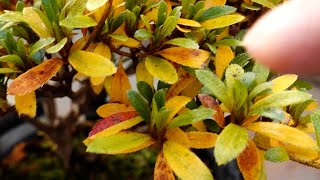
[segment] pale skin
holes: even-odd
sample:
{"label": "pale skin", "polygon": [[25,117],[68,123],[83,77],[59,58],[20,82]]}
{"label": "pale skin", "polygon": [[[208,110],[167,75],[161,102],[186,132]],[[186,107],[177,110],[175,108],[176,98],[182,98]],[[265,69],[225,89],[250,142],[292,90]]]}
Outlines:
{"label": "pale skin", "polygon": [[243,43],[247,50],[254,58],[258,62],[266,65],[276,72],[287,73],[292,73],[310,75],[320,74],[320,0],[290,0],[269,12],[256,22],[254,26],[249,30],[244,39]]}

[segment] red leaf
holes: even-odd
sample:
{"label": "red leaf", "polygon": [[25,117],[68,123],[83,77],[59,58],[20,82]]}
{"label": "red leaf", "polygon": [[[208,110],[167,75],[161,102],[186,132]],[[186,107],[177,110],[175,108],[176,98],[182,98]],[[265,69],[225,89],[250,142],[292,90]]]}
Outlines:
{"label": "red leaf", "polygon": [[139,115],[138,114],[136,111],[130,111],[128,112],[120,112],[107,117],[108,118],[103,119],[94,126],[91,130],[88,136],[90,136],[89,137],[102,131],[114,125],[127,120],[135,117]]}

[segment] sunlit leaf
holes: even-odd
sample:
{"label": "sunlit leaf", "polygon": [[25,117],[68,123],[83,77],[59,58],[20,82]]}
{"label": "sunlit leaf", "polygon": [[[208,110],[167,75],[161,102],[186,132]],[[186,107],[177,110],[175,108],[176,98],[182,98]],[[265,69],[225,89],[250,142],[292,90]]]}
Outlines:
{"label": "sunlit leaf", "polygon": [[211,96],[203,94],[199,94],[198,97],[202,104],[204,106],[208,108],[214,109],[216,112],[213,116],[213,120],[217,122],[219,125],[219,126],[223,128],[225,125],[225,120],[223,112],[221,109],[221,107],[219,105]]}
{"label": "sunlit leaf", "polygon": [[87,148],[87,152],[103,154],[119,154],[135,152],[145,148],[153,144],[154,142],[152,138],[148,135],[144,134],[129,132],[120,132],[118,133],[113,135],[107,136],[100,136],[96,138],[89,144]]}
{"label": "sunlit leaf", "polygon": [[271,81],[272,83],[272,89],[273,93],[279,92],[287,89],[288,88],[297,80],[298,76],[294,74],[287,74],[276,78]]}
{"label": "sunlit leaf", "polygon": [[287,91],[284,91],[272,94],[258,101],[251,107],[252,111],[255,110],[257,110],[263,108],[282,107],[303,102],[310,99],[312,95],[301,91],[291,90]]}
{"label": "sunlit leaf", "polygon": [[124,41],[118,40],[116,39],[112,40],[112,44],[115,46],[121,46],[119,45],[129,47],[133,48],[139,46],[140,44],[140,42],[132,38],[128,38],[128,39]]}
{"label": "sunlit leaf", "polygon": [[248,100],[252,100],[255,97],[257,96],[262,92],[269,89],[271,92],[272,84],[271,82],[265,82],[260,84],[259,84],[253,88],[250,92],[248,98],[250,99]]}
{"label": "sunlit leaf", "polygon": [[45,24],[41,18],[33,7],[27,7],[23,9],[23,19],[37,35],[42,38],[51,37],[51,33],[50,35],[51,30],[47,29],[46,25]]}
{"label": "sunlit leaf", "polygon": [[129,81],[128,77],[122,65],[122,63],[120,60],[119,65],[119,66],[116,73],[113,76],[111,86],[111,90],[109,93],[110,98],[110,102],[119,102],[124,104],[129,105],[130,103],[128,99],[127,92],[131,89],[131,85]]}
{"label": "sunlit leaf", "polygon": [[217,139],[218,137],[218,135],[214,133],[204,132],[200,132],[192,131],[194,132],[189,132],[185,133],[190,141],[189,144],[191,148],[201,149],[214,147]]}
{"label": "sunlit leaf", "polygon": [[95,26],[97,25],[97,22],[92,18],[88,16],[82,16],[78,15],[80,16],[69,16],[61,21],[60,22],[60,26],[61,26],[73,29],[74,28],[83,28]]}
{"label": "sunlit leaf", "polygon": [[13,11],[7,11],[3,14],[1,14],[0,19],[0,21],[5,22],[17,22],[15,23],[23,22],[23,18],[24,18],[22,13],[21,12]]}
{"label": "sunlit leaf", "polygon": [[145,66],[149,73],[160,80],[165,82],[171,84],[175,83],[178,79],[178,75],[173,65],[164,59],[158,57],[152,56],[148,56],[145,61]]}
{"label": "sunlit leaf", "polygon": [[55,39],[53,38],[42,38],[39,40],[34,44],[30,47],[30,50],[29,57],[32,57],[36,52],[50,44],[54,42]]}
{"label": "sunlit leaf", "polygon": [[59,52],[64,46],[67,42],[68,39],[67,38],[63,38],[61,41],[53,46],[52,46],[45,51],[50,54],[51,54]]}
{"label": "sunlit leaf", "polygon": [[171,168],[177,176],[181,179],[213,179],[212,175],[210,171],[204,163],[193,153],[192,152],[181,145],[178,144],[170,141],[166,141],[163,146],[163,150],[164,156],[168,163]]}
{"label": "sunlit leaf", "polygon": [[233,106],[233,100],[232,96],[227,88],[223,82],[219,79],[212,74],[214,73],[204,70],[196,70],[196,73],[197,77],[202,84],[209,90],[212,95],[213,95],[224,104],[229,111],[232,110]]}
{"label": "sunlit leaf", "polygon": [[93,77],[98,77],[111,75],[115,73],[116,73],[116,68],[112,62],[108,59],[96,53],[79,50],[77,50],[70,54],[70,55],[68,59],[71,65],[78,71],[85,75]]}
{"label": "sunlit leaf", "polygon": [[266,67],[263,65],[255,63],[254,68],[253,66],[252,72],[256,74],[256,80],[258,84],[265,82],[268,78],[270,70]]}
{"label": "sunlit leaf", "polygon": [[281,124],[272,123],[268,122],[255,122],[257,123],[252,123],[247,125],[246,128],[253,131],[274,139],[291,145],[300,148],[305,149],[318,150],[318,147],[316,142],[309,136],[305,133],[297,129]]}
{"label": "sunlit leaf", "polygon": [[175,176],[174,176],[173,172],[168,163],[164,157],[164,155],[162,151],[161,151],[157,157],[155,166],[154,171],[154,180],[175,180]]}
{"label": "sunlit leaf", "polygon": [[136,110],[144,120],[148,122],[150,121],[151,111],[148,102],[143,98],[144,97],[135,91],[131,90],[128,93],[128,97],[131,104]]}
{"label": "sunlit leaf", "polygon": [[198,22],[193,20],[181,18],[178,19],[178,24],[181,25],[193,27],[201,27],[201,24]]}
{"label": "sunlit leaf", "polygon": [[166,109],[172,110],[171,111],[171,112],[168,118],[168,120],[171,120],[185,105],[191,101],[191,98],[183,96],[176,96],[174,97],[173,97],[166,101],[165,105]]}
{"label": "sunlit leaf", "polygon": [[190,146],[190,142],[188,138],[188,137],[184,131],[179,128],[170,128],[166,130],[166,132],[165,136],[168,141],[171,141],[179,144],[185,147],[185,148],[189,148]]}
{"label": "sunlit leaf", "polygon": [[246,148],[249,136],[246,130],[246,129],[243,128],[237,125],[230,123],[229,125],[224,128],[220,135],[219,135],[215,145],[214,155],[216,159],[217,164],[220,165],[226,164],[238,156]]}
{"label": "sunlit leaf", "polygon": [[185,38],[175,38],[173,39],[172,39],[168,41],[165,42],[165,44],[169,44],[178,46],[182,47],[187,48],[199,49],[199,47],[198,43],[197,43],[193,40]]}
{"label": "sunlit leaf", "polygon": [[265,178],[261,178],[266,175],[263,172],[263,163],[260,156],[259,150],[256,146],[254,142],[251,140],[249,140],[249,142],[247,146],[244,150],[237,158],[237,163],[240,170],[245,180],[260,180]]}
{"label": "sunlit leaf", "polygon": [[245,18],[243,15],[237,14],[234,14],[230,15],[226,15],[211,19],[205,21],[201,23],[201,26],[208,29],[208,30],[220,28],[226,27],[240,22]]}
{"label": "sunlit leaf", "polygon": [[109,1],[107,0],[88,0],[86,4],[86,6],[87,10],[92,11],[97,9],[102,6],[107,2]]}
{"label": "sunlit leaf", "polygon": [[196,81],[196,78],[188,73],[184,70],[181,68],[179,68],[178,71],[179,76],[178,81],[171,85],[171,86],[167,92],[166,98],[168,99],[175,96],[179,95],[182,91],[195,81]]}
{"label": "sunlit leaf", "polygon": [[196,68],[200,68],[209,57],[210,53],[206,51],[198,49],[194,49],[179,47],[171,47],[157,52],[157,54],[159,54],[165,58],[172,61],[182,65],[191,67]]}
{"label": "sunlit leaf", "polygon": [[272,148],[267,151],[266,152],[264,156],[266,160],[273,162],[282,162],[287,161],[289,160],[289,156],[285,148],[283,147],[275,147],[273,148]]}
{"label": "sunlit leaf", "polygon": [[170,17],[167,17],[165,21],[161,27],[159,36],[161,37],[159,39],[161,40],[171,34],[173,30],[174,30],[178,22],[178,18],[173,16],[168,16]]}
{"label": "sunlit leaf", "polygon": [[136,74],[137,82],[142,81],[146,82],[147,83],[152,87],[153,87],[153,77],[148,71],[145,66],[145,60],[140,60],[136,68]]}
{"label": "sunlit leaf", "polygon": [[19,115],[25,114],[26,115],[31,116],[29,117],[34,118],[36,115],[36,98],[35,91],[33,91],[29,93],[22,96],[15,95],[15,103],[16,101],[15,107]]}
{"label": "sunlit leaf", "polygon": [[62,66],[63,62],[60,58],[54,58],[49,60],[45,61],[39,65],[30,69],[16,78],[9,86],[7,90],[8,95],[9,94],[22,96],[33,91],[37,89],[46,83],[53,76],[59,71],[61,66]]}
{"label": "sunlit leaf", "polygon": [[188,111],[188,112],[181,114],[178,116],[172,119],[168,126],[170,128],[174,128],[176,127],[188,125],[198,121],[200,121],[211,117],[215,112],[214,110],[202,107],[200,107],[200,108]]}
{"label": "sunlit leaf", "polygon": [[214,6],[218,6],[225,5],[227,1],[228,0],[205,0],[205,6],[206,8]]}
{"label": "sunlit leaf", "polygon": [[254,2],[258,4],[262,5],[269,8],[273,8],[276,6],[271,2],[273,1],[265,0],[252,0],[252,2]]}
{"label": "sunlit leaf", "polygon": [[[211,7],[203,12],[200,17],[196,19],[197,21],[202,22],[206,20],[215,18],[226,15],[230,14],[236,11],[236,8],[231,6],[223,5],[224,6],[219,5],[221,6],[217,6]],[[207,2],[209,0],[205,1]]]}
{"label": "sunlit leaf", "polygon": [[319,111],[315,111],[310,114],[310,117],[312,122],[314,126],[315,133],[317,140],[318,147],[320,147],[320,111],[318,110]]}
{"label": "sunlit leaf", "polygon": [[118,112],[123,112],[134,111],[134,108],[130,106],[124,104],[114,103],[107,103],[109,104],[105,104],[99,107],[96,111],[99,116],[105,118],[113,114],[120,113]]}
{"label": "sunlit leaf", "polygon": [[222,79],[224,72],[233,58],[234,58],[234,55],[230,47],[226,46],[219,46],[217,50],[215,62],[216,73],[219,79]]}

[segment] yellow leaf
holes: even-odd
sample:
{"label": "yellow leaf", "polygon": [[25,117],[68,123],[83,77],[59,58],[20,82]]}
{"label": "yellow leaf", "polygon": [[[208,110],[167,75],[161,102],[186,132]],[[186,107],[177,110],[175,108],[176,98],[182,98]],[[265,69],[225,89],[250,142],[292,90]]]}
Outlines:
{"label": "yellow leaf", "polygon": [[48,37],[52,37],[51,33],[50,35],[50,30],[48,30],[45,24],[42,20],[40,16],[38,14],[33,7],[26,7],[24,8],[23,9],[23,14],[24,20],[37,35],[39,35],[39,37],[44,38]]}
{"label": "yellow leaf", "polygon": [[88,78],[90,79],[91,86],[92,85],[96,86],[102,84],[104,81],[105,77],[103,76],[101,77],[92,77]]}
{"label": "yellow leaf", "polygon": [[237,14],[233,14],[229,15],[221,16],[219,17],[207,20],[202,23],[201,22],[201,26],[208,29],[208,30],[221,28],[229,26],[237,23],[242,21],[245,17],[243,15]]}
{"label": "yellow leaf", "polygon": [[172,11],[172,2],[169,0],[165,0],[165,1],[167,5],[167,13],[169,16]]}
{"label": "yellow leaf", "polygon": [[109,4],[106,3],[104,4],[95,11],[94,14],[93,14],[96,21],[97,22],[99,22],[102,16],[104,11],[109,7]]}
{"label": "yellow leaf", "polygon": [[109,136],[117,133],[121,131],[132,127],[143,121],[143,119],[140,116],[133,118],[122,122],[112,126],[98,133],[88,137],[82,142],[87,146],[96,138],[102,136]]}
{"label": "yellow leaf", "polygon": [[201,132],[206,132],[207,130],[205,125],[203,121],[197,121],[199,122],[192,123],[192,126],[196,129]]}
{"label": "yellow leaf", "polygon": [[191,101],[191,98],[183,96],[177,96],[173,97],[167,101],[166,100],[165,107],[166,109],[171,110],[171,112],[169,116],[168,115],[168,120],[171,120],[180,110],[182,108],[188,103]]}
{"label": "yellow leaf", "polygon": [[105,79],[104,83],[104,87],[108,95],[109,94],[111,93],[111,86],[113,77],[111,76],[107,76]]}
{"label": "yellow leaf", "polygon": [[35,91],[33,91],[29,93],[22,96],[16,95],[15,98],[15,107],[19,115],[19,116],[23,114],[30,116],[32,118],[34,118],[36,115],[36,98]]}
{"label": "yellow leaf", "polygon": [[318,103],[314,101],[315,102],[310,103],[306,109],[304,110],[307,111],[312,111],[317,109],[318,107]]}
{"label": "yellow leaf", "polygon": [[172,97],[179,95],[180,93],[181,92],[192,83],[197,80],[196,79],[196,78],[191,75],[185,71],[181,68],[178,69],[179,80],[172,85],[169,89],[166,95],[166,99],[170,99]]}
{"label": "yellow leaf", "polygon": [[79,73],[77,73],[73,76],[73,80],[82,81],[86,80],[86,79],[89,77],[83,74],[78,72]]}
{"label": "yellow leaf", "polygon": [[106,44],[102,43],[98,43],[93,52],[94,52],[110,60],[111,60],[111,53],[110,49]]}
{"label": "yellow leaf", "polygon": [[195,82],[194,80],[191,84],[181,91],[181,95],[186,96],[192,98],[196,97],[197,96],[199,92],[202,87],[202,85],[197,79]]}
{"label": "yellow leaf", "polygon": [[205,8],[207,9],[214,6],[218,6],[225,5],[227,0],[205,0]]}
{"label": "yellow leaf", "polygon": [[187,135],[186,134],[186,133],[179,128],[168,128],[165,135],[166,139],[173,142],[177,143],[185,147],[186,148],[190,148],[190,142]]}
{"label": "yellow leaf", "polygon": [[181,25],[195,27],[201,27],[201,24],[198,22],[193,20],[181,18],[178,19],[178,24]]}
{"label": "yellow leaf", "polygon": [[109,104],[105,104],[99,107],[96,111],[99,116],[105,118],[111,115],[116,113],[123,112],[133,111],[136,110],[132,107],[124,104],[114,103],[107,103]]}
{"label": "yellow leaf", "polygon": [[175,83],[178,79],[178,75],[176,71],[176,70],[172,64],[166,60],[158,57],[152,56],[148,56],[145,61],[145,66],[149,73],[160,80],[165,82],[171,84]]}
{"label": "yellow leaf", "polygon": [[77,50],[72,53],[71,54],[68,59],[70,64],[78,71],[85,75],[92,77],[98,77],[111,75],[115,73],[116,72],[116,68],[112,62],[108,59],[96,53],[79,50]]}
{"label": "yellow leaf", "polygon": [[87,42],[89,38],[88,36],[84,36],[79,39],[71,46],[69,54],[70,52],[70,54],[77,50],[81,50],[85,45]]}
{"label": "yellow leaf", "polygon": [[192,31],[191,30],[186,28],[183,28],[178,25],[176,25],[176,28],[180,31],[184,33],[188,33]]}
{"label": "yellow leaf", "polygon": [[163,152],[161,151],[158,156],[156,160],[155,168],[154,169],[154,180],[175,180],[175,178],[172,170],[169,166],[165,158],[164,157]]}
{"label": "yellow leaf", "polygon": [[297,79],[298,76],[294,74],[287,74],[276,78],[271,81],[272,83],[272,89],[273,93],[279,92],[285,90],[291,86]]}
{"label": "yellow leaf", "polygon": [[131,89],[131,85],[125,70],[122,65],[122,60],[121,62],[120,60],[119,65],[117,72],[114,75],[112,79],[111,88],[110,95],[109,93],[110,98],[110,102],[119,102],[128,105],[130,105],[130,103],[128,99],[127,92]]}
{"label": "yellow leaf", "polygon": [[308,123],[304,124],[299,124],[296,128],[308,134],[312,134],[316,132],[315,131],[313,123]]}
{"label": "yellow leaf", "polygon": [[226,27],[223,32],[219,34],[216,38],[216,41],[219,41],[224,38],[228,36],[229,32],[229,27]]}
{"label": "yellow leaf", "polygon": [[246,117],[244,121],[243,122],[242,126],[245,126],[251,123],[252,123],[257,120],[260,116],[261,115],[254,115],[252,116]]}
{"label": "yellow leaf", "polygon": [[86,4],[86,6],[87,10],[92,11],[93,11],[105,5],[108,1],[109,0],[88,0]]}
{"label": "yellow leaf", "polygon": [[259,150],[256,146],[254,142],[251,140],[249,140],[249,142],[247,146],[243,152],[237,157],[237,160],[238,166],[245,180],[254,180],[263,179],[262,177],[266,175],[263,172],[263,163],[260,156]]}
{"label": "yellow leaf", "polygon": [[180,179],[194,179],[209,180],[213,179],[212,175],[210,171],[204,163],[193,153],[189,150],[183,146],[176,143],[170,141],[166,141],[163,146],[163,150],[164,156],[168,163],[171,168],[178,177]]}
{"label": "yellow leaf", "polygon": [[112,38],[112,39],[111,43],[115,46],[124,46],[133,48],[139,46],[140,44],[140,42],[132,38],[129,38],[125,41],[121,41],[117,39]]}
{"label": "yellow leaf", "polygon": [[194,132],[189,132],[185,133],[187,136],[190,142],[190,147],[192,148],[201,149],[214,147],[217,137],[218,139],[218,134],[206,132],[200,132],[192,131]]}
{"label": "yellow leaf", "polygon": [[248,129],[259,133],[266,136],[282,142],[289,145],[297,147],[297,148],[315,150],[319,150],[319,149],[316,142],[309,136],[305,133],[297,129],[285,125],[267,122],[255,122],[257,123],[252,123],[246,126]]}
{"label": "yellow leaf", "polygon": [[217,50],[215,62],[216,73],[219,79],[221,79],[223,76],[225,70],[228,66],[231,61],[234,57],[234,56],[233,52],[229,46],[219,46]]}
{"label": "yellow leaf", "polygon": [[158,9],[157,8],[153,8],[153,9],[145,14],[145,15],[149,21],[149,22],[152,21],[156,21],[157,19],[158,13]]}
{"label": "yellow leaf", "polygon": [[53,59],[48,60],[30,69],[16,78],[9,86],[7,90],[7,94],[15,95],[19,95],[22,96],[33,91],[37,89],[43,85],[50,79],[59,71],[61,66],[62,66],[63,62],[61,59],[57,58],[53,58]]}
{"label": "yellow leaf", "polygon": [[159,54],[165,58],[172,61],[182,65],[191,67],[196,68],[201,68],[205,61],[209,58],[210,54],[209,52],[199,49],[195,49],[179,47],[171,47],[157,52],[157,54]]}
{"label": "yellow leaf", "polygon": [[154,81],[153,77],[148,71],[145,66],[145,60],[140,60],[136,68],[136,74],[137,82],[142,81],[146,82],[147,83],[152,87],[153,87],[153,81]]}
{"label": "yellow leaf", "polygon": [[91,84],[91,87],[93,91],[96,95],[98,95],[102,92],[104,85],[105,84],[101,84],[95,85]]}

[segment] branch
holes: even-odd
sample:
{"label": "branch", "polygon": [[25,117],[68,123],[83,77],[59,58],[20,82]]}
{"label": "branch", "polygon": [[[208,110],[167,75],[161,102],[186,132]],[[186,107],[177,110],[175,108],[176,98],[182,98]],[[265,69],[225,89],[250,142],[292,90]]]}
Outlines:
{"label": "branch", "polygon": [[45,124],[34,118],[28,117],[30,116],[22,115],[19,117],[23,120],[28,122],[36,127],[40,130],[44,131],[47,134],[52,133],[50,132],[54,129],[52,127]]}
{"label": "branch", "polygon": [[[320,169],[320,162],[316,160],[319,160],[317,159],[313,161],[307,161],[298,157],[293,154],[288,152],[290,160],[297,162],[301,164],[305,165],[319,169]],[[270,149],[272,147],[270,146],[264,145],[256,143],[256,146],[260,149],[266,151]]]}
{"label": "branch", "polygon": [[108,44],[109,48],[110,48],[111,52],[114,52],[122,56],[131,57],[132,57],[132,54],[127,52],[122,51],[119,49],[110,44]]}

